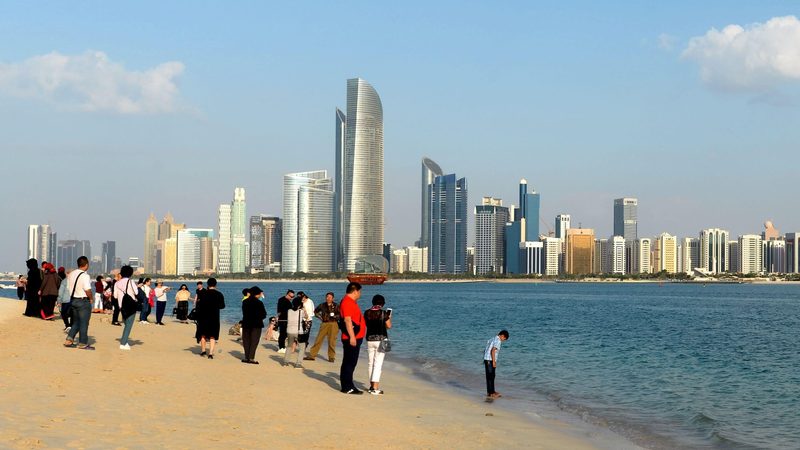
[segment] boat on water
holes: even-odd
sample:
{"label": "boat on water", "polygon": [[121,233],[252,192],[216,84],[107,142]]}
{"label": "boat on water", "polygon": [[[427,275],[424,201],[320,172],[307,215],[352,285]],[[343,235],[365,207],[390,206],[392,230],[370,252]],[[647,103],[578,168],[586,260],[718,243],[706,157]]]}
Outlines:
{"label": "boat on water", "polygon": [[380,285],[387,281],[389,264],[387,260],[381,255],[370,255],[356,259],[355,270],[347,275],[348,282],[357,282],[363,285]]}
{"label": "boat on water", "polygon": [[347,275],[348,282],[357,282],[362,285],[380,285],[384,283],[388,278],[387,274],[379,273],[351,273]]}

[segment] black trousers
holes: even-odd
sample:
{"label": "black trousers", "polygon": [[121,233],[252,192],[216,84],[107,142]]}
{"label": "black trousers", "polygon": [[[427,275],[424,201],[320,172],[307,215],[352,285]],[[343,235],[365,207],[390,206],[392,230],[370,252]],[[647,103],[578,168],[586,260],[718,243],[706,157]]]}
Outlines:
{"label": "black trousers", "polygon": [[112,319],[112,323],[119,323],[120,308],[116,299],[112,299],[113,312]]}
{"label": "black trousers", "polygon": [[21,300],[24,298],[25,290],[25,288],[23,287],[18,287],[17,290],[18,299]]}
{"label": "black trousers", "polygon": [[492,360],[484,360],[486,378],[487,390],[487,394],[490,395],[495,393],[495,380],[496,368],[492,364]]}
{"label": "black trousers", "polygon": [[357,339],[357,345],[354,347],[350,345],[349,340],[342,340],[343,352],[343,358],[340,370],[340,376],[341,390],[345,392],[351,389],[356,389],[353,380],[353,374],[357,365],[361,346],[363,339]]}
{"label": "black trousers", "polygon": [[278,343],[279,349],[282,349],[286,347],[287,331],[287,321],[278,321],[279,334]]}
{"label": "black trousers", "polygon": [[263,328],[242,328],[242,339],[244,351],[244,358],[247,360],[254,360],[256,351],[258,347],[260,338]]}

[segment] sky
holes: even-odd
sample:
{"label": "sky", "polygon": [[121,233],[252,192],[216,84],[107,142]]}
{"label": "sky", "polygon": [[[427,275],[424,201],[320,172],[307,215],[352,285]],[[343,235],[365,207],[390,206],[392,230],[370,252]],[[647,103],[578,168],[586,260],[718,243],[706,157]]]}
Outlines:
{"label": "sky", "polygon": [[248,214],[281,214],[282,176],[290,172],[326,169],[333,173],[335,108],[345,108],[346,79],[361,76],[382,96],[384,119],[386,240],[396,246],[412,245],[419,235],[421,157],[430,157],[446,171],[467,178],[471,206],[490,195],[515,205],[518,181],[523,177],[541,196],[541,218],[550,228],[557,213],[571,213],[573,226],[593,227],[600,236],[611,235],[613,198],[639,198],[639,236],[653,236],[665,231],[684,238],[710,227],[726,228],[734,235],[760,232],[769,218],[781,232],[800,231],[796,180],[800,126],[800,6],[788,1],[725,1],[697,2],[555,2],[513,1],[369,2],[154,1],[0,2],[0,152],[4,167],[0,181],[4,202],[0,233],[0,271],[24,269],[27,224],[50,223],[61,238],[89,239],[97,250],[103,240],[116,240],[118,257],[142,256],[145,221],[152,211],[159,219],[169,212],[190,227],[216,227],[217,205],[232,200],[234,187],[246,187]]}

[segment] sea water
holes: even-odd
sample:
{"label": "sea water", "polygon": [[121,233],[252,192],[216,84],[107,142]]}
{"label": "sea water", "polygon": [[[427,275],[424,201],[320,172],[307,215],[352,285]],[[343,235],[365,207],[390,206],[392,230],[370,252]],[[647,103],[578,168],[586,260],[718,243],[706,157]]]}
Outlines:
{"label": "sea water", "polygon": [[[428,379],[476,396],[484,392],[482,355],[486,342],[504,328],[510,332],[510,339],[504,343],[498,359],[497,388],[505,397],[498,402],[536,417],[554,417],[560,414],[610,430],[647,448],[800,448],[800,285],[606,283],[388,283],[382,286],[365,286],[360,305],[367,309],[374,294],[381,293],[394,311],[393,351],[388,360],[400,361]],[[288,289],[303,290],[319,305],[327,291],[335,292],[338,302],[346,283],[297,282],[260,283],[267,296],[267,311],[273,314],[277,298]],[[220,282],[228,307],[222,312],[223,322],[232,323],[241,319],[241,289],[253,283]]]}

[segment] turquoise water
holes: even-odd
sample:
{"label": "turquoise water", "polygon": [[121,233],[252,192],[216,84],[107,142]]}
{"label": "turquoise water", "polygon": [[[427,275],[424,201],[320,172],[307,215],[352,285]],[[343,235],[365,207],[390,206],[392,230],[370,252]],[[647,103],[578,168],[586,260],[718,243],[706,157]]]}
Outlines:
{"label": "turquoise water", "polygon": [[[787,285],[605,284],[393,283],[365,288],[362,304],[366,306],[374,293],[381,293],[395,311],[392,359],[406,361],[431,379],[480,396],[484,391],[482,353],[486,341],[504,327],[512,335],[500,353],[497,388],[506,395],[503,401],[525,411],[559,411],[613,431],[638,444],[652,448],[800,448],[800,287]],[[341,297],[344,283],[261,283],[268,297],[267,310],[274,311],[274,301],[289,287],[307,292],[318,303],[329,289]],[[239,319],[238,301],[243,283],[222,283],[230,307],[222,315],[230,323]]]}

